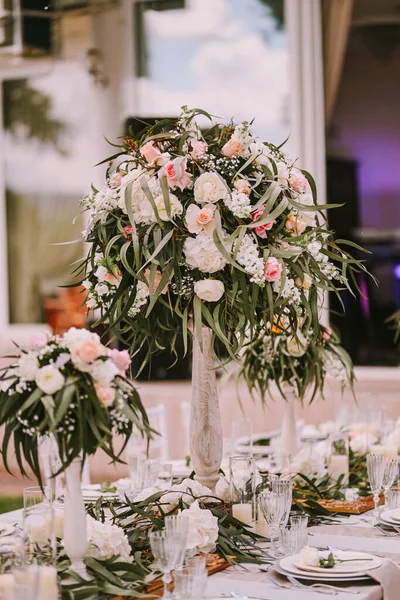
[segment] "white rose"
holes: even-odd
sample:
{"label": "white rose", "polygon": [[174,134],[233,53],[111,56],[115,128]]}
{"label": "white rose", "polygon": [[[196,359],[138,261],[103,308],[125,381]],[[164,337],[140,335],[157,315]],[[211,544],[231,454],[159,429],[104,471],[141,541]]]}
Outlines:
{"label": "white rose", "polygon": [[115,377],[119,372],[118,368],[115,365],[112,360],[96,360],[91,366],[90,371],[93,378],[97,383],[105,387],[109,387]]}
{"label": "white rose", "polygon": [[317,256],[320,251],[322,247],[321,243],[316,240],[314,240],[307,245],[307,249],[310,254],[315,257],[316,256]]}
{"label": "white rose", "polygon": [[256,157],[254,162],[259,165],[263,165],[266,166],[272,170],[270,159],[271,153],[269,147],[259,141],[255,141],[250,144],[249,149],[252,155],[255,155]]}
{"label": "white rose", "polygon": [[224,268],[227,263],[226,259],[222,255],[219,251],[214,242],[207,234],[206,232],[202,231],[194,238],[186,238],[183,249],[187,265],[191,268],[197,268],[201,271],[207,273],[214,273]]}
{"label": "white rose", "polygon": [[230,484],[225,478],[221,476],[218,481],[215,488],[215,496],[221,500],[222,501],[228,503],[231,501],[231,495]]}
{"label": "white rose", "polygon": [[171,510],[175,505],[176,507],[181,499],[186,504],[192,504],[196,498],[203,498],[203,501],[206,497],[214,495],[210,489],[201,485],[198,481],[186,478],[179,484],[171,485],[170,492],[164,495],[162,499],[162,502],[170,506],[167,510]]}
{"label": "white rose", "polygon": [[[165,204],[164,196],[162,194],[155,197],[155,204],[157,208],[160,219],[164,221],[169,221],[170,219],[168,216]],[[183,211],[183,207],[181,203],[177,197],[173,194],[169,194],[170,205],[171,219],[178,215],[181,215]],[[156,221],[155,214],[154,215],[154,221]]]}
{"label": "white rose", "polygon": [[188,518],[189,526],[186,550],[189,555],[193,555],[200,552],[207,553],[214,551],[219,534],[218,519],[207,509],[201,509],[197,500],[191,504],[190,508],[181,512]]}
{"label": "white rose", "polygon": [[318,567],[320,563],[319,560],[319,554],[317,549],[310,547],[306,546],[300,551],[299,556],[299,562],[305,566],[311,566]]}
{"label": "white rose", "polygon": [[21,378],[27,381],[34,381],[39,365],[38,361],[37,354],[33,352],[28,352],[23,354],[22,354],[18,361],[18,373]]}
{"label": "white rose", "polygon": [[[150,487],[143,490],[134,498],[133,502],[141,502],[148,499],[148,498],[161,491],[158,487]],[[128,479],[129,483],[130,488],[131,486],[131,481],[132,480]],[[163,503],[163,498],[161,500]]]}
{"label": "white rose", "polygon": [[61,389],[64,385],[65,381],[64,377],[59,370],[51,365],[47,365],[39,369],[36,374],[35,381],[37,385],[45,394],[52,395]]}
{"label": "white rose", "polygon": [[303,334],[299,330],[296,335],[297,336],[292,336],[288,338],[287,343],[287,354],[294,357],[300,357],[304,355],[306,351],[307,347],[307,341]]}
{"label": "white rose", "polygon": [[104,266],[99,265],[95,272],[96,273],[94,273],[99,282],[104,282],[108,273],[108,269]]}
{"label": "white rose", "polygon": [[197,281],[194,286],[194,290],[197,296],[201,299],[210,302],[215,302],[219,300],[222,296],[224,292],[224,285],[221,281],[209,279]]}
{"label": "white rose", "polygon": [[215,203],[219,200],[224,200],[229,194],[227,187],[222,178],[216,173],[210,171],[199,176],[195,182],[194,189],[194,197],[196,202],[201,204],[204,203]]}

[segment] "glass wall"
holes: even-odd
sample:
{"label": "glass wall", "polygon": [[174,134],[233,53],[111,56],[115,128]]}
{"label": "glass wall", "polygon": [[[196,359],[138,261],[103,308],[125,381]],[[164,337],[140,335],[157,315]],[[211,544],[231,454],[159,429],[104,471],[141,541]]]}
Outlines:
{"label": "glass wall", "polygon": [[87,190],[90,165],[90,153],[88,149],[90,138],[88,113],[89,85],[88,77],[82,68],[75,64],[64,63],[52,67],[44,74],[27,78],[4,80],[2,84],[2,103],[4,151],[3,168],[5,172],[9,302],[10,323],[35,323],[44,321],[44,303],[59,292],[58,286],[71,282],[72,263],[83,255],[82,244],[55,246],[51,244],[79,238],[83,227],[81,218],[73,226],[72,222],[78,211],[78,200]]}

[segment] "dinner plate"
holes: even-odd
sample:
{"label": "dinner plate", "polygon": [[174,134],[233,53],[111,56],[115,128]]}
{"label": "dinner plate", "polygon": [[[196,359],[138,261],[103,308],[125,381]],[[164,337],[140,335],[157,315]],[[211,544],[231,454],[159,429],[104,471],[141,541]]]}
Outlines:
{"label": "dinner plate", "polygon": [[299,558],[299,554],[281,559],[280,563],[282,567],[290,573],[294,572],[325,577],[329,577],[332,579],[339,579],[343,577],[364,574],[365,576],[365,571],[377,568],[382,565],[383,562],[381,558],[366,553],[354,552],[338,551],[337,554],[344,557],[359,556],[363,555],[366,558],[370,558],[371,560],[354,563],[341,563],[330,569],[326,569],[319,567],[315,567],[302,565]]}
{"label": "dinner plate", "polygon": [[0,537],[7,536],[13,533],[15,529],[15,526],[5,522],[0,522]]}
{"label": "dinner plate", "polygon": [[390,522],[397,525],[398,523],[400,526],[400,509],[392,509],[388,510],[385,510],[381,513],[380,518],[385,521]]}
{"label": "dinner plate", "polygon": [[93,485],[82,488],[82,495],[85,502],[95,502],[101,497],[107,500],[112,500],[120,498],[118,492],[105,492],[101,491],[99,485]]}
{"label": "dinner plate", "polygon": [[[371,554],[361,552],[349,551],[339,551],[334,552],[335,559],[336,558],[347,562],[339,562],[329,569],[332,573],[336,574],[362,573],[366,571],[380,567],[383,563],[382,559]],[[305,565],[301,563],[299,555],[294,557],[294,562],[295,566],[304,571],[311,572],[324,573],[326,572],[326,568],[310,565]],[[330,551],[320,553],[321,557],[328,558]]]}
{"label": "dinner plate", "polygon": [[328,573],[326,576],[314,573],[309,573],[303,572],[299,570],[295,571],[288,571],[279,564],[274,565],[274,570],[281,575],[287,577],[288,575],[302,581],[313,582],[330,583],[345,583],[364,582],[371,579],[368,575],[342,575],[339,577],[330,577]]}

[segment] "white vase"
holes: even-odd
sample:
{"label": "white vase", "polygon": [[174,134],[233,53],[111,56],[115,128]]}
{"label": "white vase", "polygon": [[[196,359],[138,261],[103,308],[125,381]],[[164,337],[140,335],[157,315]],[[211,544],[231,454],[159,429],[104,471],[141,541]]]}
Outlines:
{"label": "white vase", "polygon": [[192,395],[190,422],[190,454],[196,479],[203,485],[213,490],[219,478],[219,471],[222,459],[223,443],[221,421],[218,398],[216,376],[211,346],[212,332],[210,328],[202,326],[202,350],[199,343],[196,328],[194,328],[193,341]]}
{"label": "white vase", "polygon": [[285,396],[283,399],[283,413],[281,433],[281,453],[289,455],[290,459],[293,460],[297,453],[299,448],[298,439],[298,434],[296,425],[295,406],[297,399],[297,394],[292,386],[288,386],[283,388]]}
{"label": "white vase", "polygon": [[64,543],[65,551],[71,562],[71,570],[77,572],[82,578],[89,578],[85,565],[83,561],[88,548],[86,520],[86,511],[83,499],[81,487],[81,475],[82,461],[76,458],[65,470],[65,477],[66,483],[64,501]]}

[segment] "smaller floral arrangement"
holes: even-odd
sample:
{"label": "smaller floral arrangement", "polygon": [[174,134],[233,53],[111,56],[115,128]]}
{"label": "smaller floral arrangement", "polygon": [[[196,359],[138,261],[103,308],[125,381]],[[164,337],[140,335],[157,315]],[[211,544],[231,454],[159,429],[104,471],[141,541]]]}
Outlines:
{"label": "smaller floral arrangement", "polygon": [[299,563],[305,567],[317,567],[325,569],[331,569],[340,564],[348,562],[372,561],[374,559],[361,553],[359,554],[352,552],[343,552],[339,551],[334,553],[331,551],[319,551],[315,548],[306,546],[299,552]]}
{"label": "smaller floral arrangement", "polygon": [[88,550],[86,555],[99,559],[110,559],[114,556],[118,556],[123,561],[128,562],[132,562],[132,550],[127,537],[123,529],[117,525],[112,523],[108,520],[102,521],[95,519],[89,515],[87,515]]}
{"label": "smaller floral arrangement", "polygon": [[101,342],[99,336],[84,329],[72,328],[62,336],[43,336],[33,339],[28,348],[19,350],[12,364],[2,369],[0,380],[2,384],[0,395],[0,424],[5,426],[2,451],[5,466],[8,470],[7,454],[10,443],[13,438],[15,453],[21,473],[25,474],[23,457],[40,482],[41,478],[38,456],[38,440],[46,436],[53,435],[57,444],[62,467],[66,468],[76,457],[94,454],[100,446],[113,460],[119,460],[113,449],[113,432],[123,436],[126,445],[134,426],[145,435],[151,435],[146,413],[136,390],[125,374],[131,363],[128,352],[106,348]]}

